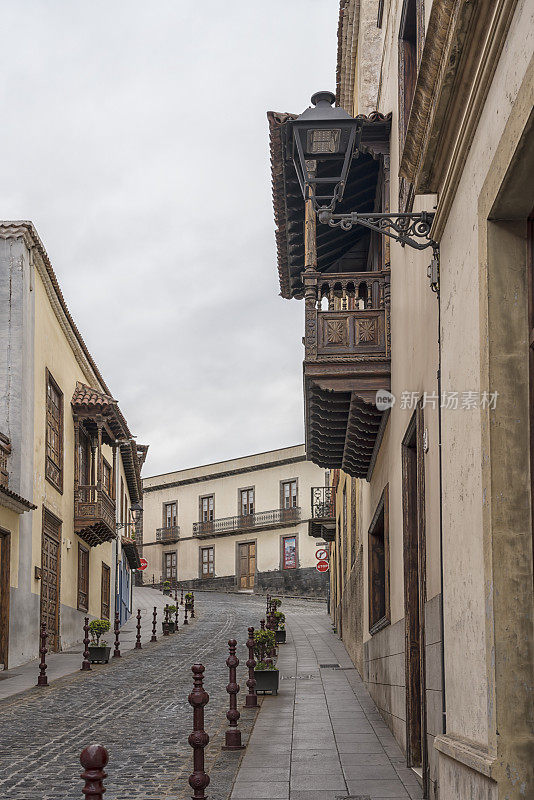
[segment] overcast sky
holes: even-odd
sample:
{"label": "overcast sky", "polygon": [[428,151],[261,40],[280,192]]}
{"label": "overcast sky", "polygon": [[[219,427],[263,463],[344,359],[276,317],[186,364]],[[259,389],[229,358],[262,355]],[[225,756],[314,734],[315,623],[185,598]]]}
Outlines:
{"label": "overcast sky", "polygon": [[205,0],[193,3],[182,0],[46,0],[4,0],[2,7],[3,112],[0,133],[2,160],[2,219],[32,219],[44,243],[75,321],[138,441],[151,445],[144,476],[303,442],[302,356],[303,304],[278,297],[266,110],[301,112],[316,89],[335,89],[336,34],[339,0]]}

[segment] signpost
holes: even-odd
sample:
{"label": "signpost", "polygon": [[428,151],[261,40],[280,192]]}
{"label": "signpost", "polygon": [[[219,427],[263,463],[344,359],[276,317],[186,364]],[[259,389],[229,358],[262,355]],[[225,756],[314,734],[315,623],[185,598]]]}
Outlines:
{"label": "signpost", "polygon": [[329,555],[327,550],[324,548],[320,548],[316,550],[315,557],[319,560],[328,560]]}
{"label": "signpost", "polygon": [[316,568],[320,573],[327,572],[329,569],[329,562],[325,560],[319,560],[317,563]]}
{"label": "signpost", "polygon": [[140,565],[139,569],[141,570],[145,570],[148,566],[148,563],[146,559],[142,558],[140,560]]}

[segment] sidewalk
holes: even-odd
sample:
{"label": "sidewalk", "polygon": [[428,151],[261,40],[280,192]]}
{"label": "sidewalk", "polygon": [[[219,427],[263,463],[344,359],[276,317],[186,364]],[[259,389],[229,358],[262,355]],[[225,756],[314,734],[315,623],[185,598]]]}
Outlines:
{"label": "sidewalk", "polygon": [[[120,648],[122,653],[134,649],[136,638],[136,619],[137,609],[140,608],[142,613],[141,626],[141,643],[150,641],[152,627],[152,614],[154,605],[158,607],[158,627],[157,634],[158,638],[162,635],[161,622],[163,617],[161,611],[167,604],[174,604],[174,600],[151,588],[135,587],[133,596],[134,614],[122,627],[120,631]],[[4,671],[0,671],[0,701],[15,694],[35,686],[39,672],[39,660],[35,659],[20,666]],[[81,641],[66,650],[59,653],[50,653],[46,655],[48,683],[80,670],[83,657],[83,642]],[[115,640],[111,629],[106,636],[107,641],[112,644]],[[183,622],[183,610],[181,606],[180,621]],[[98,664],[93,666],[98,669]]]}
{"label": "sidewalk", "polygon": [[280,671],[280,695],[265,698],[231,794],[231,800],[335,800],[339,798],[411,800],[422,797],[422,791],[414,773],[406,767],[403,754],[375,706],[341,642],[331,632],[329,619],[325,613],[287,613],[288,643],[281,646],[278,664]]}

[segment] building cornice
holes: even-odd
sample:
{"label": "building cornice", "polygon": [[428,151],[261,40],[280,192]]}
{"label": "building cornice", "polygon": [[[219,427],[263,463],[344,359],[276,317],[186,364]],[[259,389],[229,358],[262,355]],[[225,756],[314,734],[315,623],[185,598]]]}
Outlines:
{"label": "building cornice", "polygon": [[306,461],[306,455],[302,455],[259,464],[251,465],[193,477],[172,481],[166,483],[154,485],[143,485],[143,493],[147,493],[156,491],[199,483],[262,470],[274,468]]}
{"label": "building cornice", "polygon": [[29,510],[34,510],[38,507],[31,502],[6,487],[0,486],[0,505],[19,514],[23,513]]}

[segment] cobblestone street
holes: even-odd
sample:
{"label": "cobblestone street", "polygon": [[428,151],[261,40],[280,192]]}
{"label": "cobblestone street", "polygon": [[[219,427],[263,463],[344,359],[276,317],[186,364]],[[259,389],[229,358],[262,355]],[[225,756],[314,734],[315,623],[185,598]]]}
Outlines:
{"label": "cobblestone street", "polygon": [[[192,710],[186,699],[192,687],[191,664],[199,660],[206,666],[205,685],[210,695],[205,727],[212,740],[207,751],[207,771],[211,774],[210,799],[217,800],[228,797],[239,759],[237,753],[222,753],[220,749],[226,725],[228,667],[224,664],[228,654],[227,639],[235,637],[239,643],[238,679],[241,685],[239,705],[241,711],[246,689],[246,641],[248,624],[257,626],[265,608],[264,598],[199,592],[196,596],[196,620],[187,628],[181,626],[179,634],[163,639],[158,621],[158,644],[144,644],[142,652],[134,651],[89,673],[78,672],[55,682],[45,689],[34,689],[0,702],[0,721],[3,742],[10,742],[0,753],[1,800],[76,800],[81,796],[79,753],[89,743],[102,743],[110,752],[106,784],[108,800],[179,800],[192,794],[187,782],[191,769],[193,753],[186,740],[192,728]],[[323,605],[287,600],[285,605],[313,613]],[[241,726],[246,740],[255,716],[253,712],[243,712]]]}

